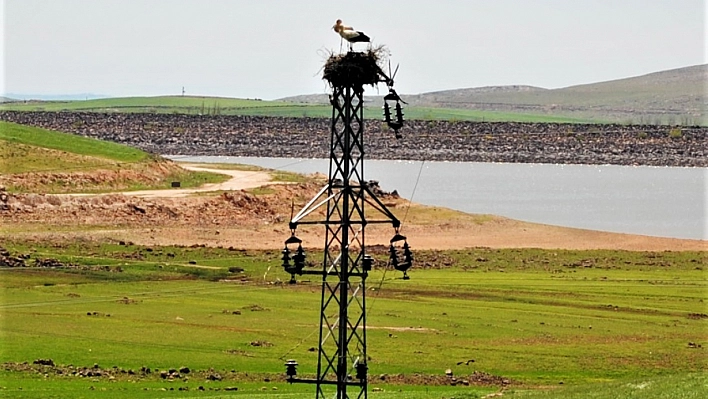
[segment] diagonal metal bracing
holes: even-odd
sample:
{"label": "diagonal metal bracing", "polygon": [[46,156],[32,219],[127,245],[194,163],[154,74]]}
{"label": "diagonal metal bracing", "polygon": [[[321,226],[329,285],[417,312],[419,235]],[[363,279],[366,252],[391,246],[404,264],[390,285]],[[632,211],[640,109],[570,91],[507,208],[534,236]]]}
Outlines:
{"label": "diagonal metal bracing", "polygon": [[[292,378],[290,382],[311,382],[317,384],[316,397],[341,399],[358,398],[367,398],[368,379],[366,369],[367,350],[366,329],[366,281],[368,270],[364,266],[366,256],[365,239],[365,226],[370,223],[390,223],[397,228],[400,222],[372,192],[364,179],[364,151],[363,87],[335,86],[331,101],[332,105],[329,176],[327,184],[291,221],[290,226],[293,230],[300,224],[325,224],[325,244],[321,272],[307,272],[322,275],[318,362],[315,380],[304,380]],[[317,211],[325,208],[325,220],[314,220]],[[368,220],[365,211],[373,211],[374,218]]]}

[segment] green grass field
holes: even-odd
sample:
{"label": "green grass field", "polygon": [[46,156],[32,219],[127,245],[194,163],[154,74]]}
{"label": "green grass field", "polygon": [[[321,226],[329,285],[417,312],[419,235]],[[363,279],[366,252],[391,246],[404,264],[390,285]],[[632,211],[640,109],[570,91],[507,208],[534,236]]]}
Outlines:
{"label": "green grass field", "polygon": [[[136,162],[143,161],[149,158],[149,154],[134,148],[112,142],[96,140],[67,133],[53,131],[7,122],[0,121],[0,139],[9,145],[17,144],[51,149],[73,154],[89,156],[119,162]],[[11,168],[14,165],[6,165]]]}
{"label": "green grass field", "polygon": [[[332,110],[329,105],[300,104],[288,102],[213,97],[169,96],[137,97],[100,99],[81,101],[50,101],[19,103],[0,103],[0,110],[37,111],[131,112],[148,113],[168,113],[214,115],[250,115],[265,116],[330,118]],[[405,113],[407,119],[477,121],[555,122],[560,123],[598,123],[597,120],[557,116],[462,109],[407,107]],[[382,119],[381,104],[372,104],[365,107],[365,119]]]}
{"label": "green grass field", "polygon": [[[706,386],[707,338],[705,254],[696,252],[554,251],[527,249],[494,250],[481,248],[458,251],[416,253],[419,267],[411,271],[412,279],[404,282],[396,272],[376,270],[369,276],[367,293],[369,362],[373,398],[477,398],[500,390],[501,386],[432,386],[383,383],[378,375],[441,375],[449,367],[460,379],[477,371],[513,380],[503,396],[515,398],[698,398]],[[72,397],[95,398],[231,397],[304,398],[312,396],[312,386],[286,385],[282,380],[284,359],[297,358],[301,374],[313,373],[317,358],[309,348],[316,347],[320,291],[318,281],[305,281],[295,286],[272,283],[289,279],[280,267],[279,251],[245,251],[214,248],[155,247],[81,242],[25,242],[8,238],[1,244],[15,256],[25,254],[29,265],[37,258],[51,258],[77,265],[71,269],[0,268],[2,352],[0,356],[0,392],[18,398]],[[8,362],[19,363],[51,358],[57,364],[122,370],[191,368],[190,379],[169,381],[151,375],[116,373],[114,380],[106,377],[83,378],[49,371],[13,371]],[[205,380],[210,369],[225,377],[220,381]],[[229,273],[230,266],[244,269],[243,273]],[[239,386],[239,391],[222,391],[228,386]]]}
{"label": "green grass field", "polygon": [[[405,282],[396,271],[382,271],[383,254],[368,281],[367,293],[370,394],[372,398],[428,399],[479,398],[501,392],[506,398],[595,398],[694,399],[705,397],[708,335],[706,253],[694,252],[579,251],[475,248],[462,251],[416,251],[417,266]],[[13,225],[0,226],[0,245],[30,267],[0,267],[0,398],[312,398],[313,386],[285,384],[283,377],[285,359],[298,359],[302,375],[315,371],[320,293],[318,281],[305,279],[298,285],[279,284],[289,279],[280,266],[280,252],[191,247],[149,247],[78,240],[59,242],[25,241],[12,236]],[[151,155],[113,144],[3,122],[0,126],[0,174],[7,175],[30,171],[91,170],[157,162]],[[417,376],[440,378],[449,367],[460,380],[477,371],[512,381],[510,385],[453,386],[415,384]],[[161,379],[159,371],[190,367],[180,378]],[[65,268],[32,267],[36,260],[58,259]],[[39,359],[51,359],[55,366],[32,365]],[[281,180],[298,181],[297,175],[275,176]],[[76,375],[78,371],[101,371],[101,375]],[[194,175],[193,185],[200,184],[202,177]],[[440,218],[440,213],[416,216]],[[320,258],[313,248],[309,259]],[[217,373],[222,379],[208,379]]]}
{"label": "green grass field", "polygon": [[[158,157],[137,149],[111,142],[92,139],[75,135],[0,121],[0,179],[10,192],[71,193],[84,192],[100,192],[114,190],[169,189],[172,181],[180,181],[182,187],[188,188],[210,183],[225,181],[228,177],[224,175],[212,173],[187,171],[173,165],[169,166]],[[76,183],[82,179],[70,177],[83,173],[97,171],[112,172],[117,178],[110,180],[106,175],[106,181],[92,181],[86,184]],[[21,178],[13,180],[13,177],[32,172],[48,174],[42,179],[35,179],[31,187],[24,186]],[[42,180],[43,184],[35,184],[37,180]],[[142,180],[134,176],[143,176]]]}

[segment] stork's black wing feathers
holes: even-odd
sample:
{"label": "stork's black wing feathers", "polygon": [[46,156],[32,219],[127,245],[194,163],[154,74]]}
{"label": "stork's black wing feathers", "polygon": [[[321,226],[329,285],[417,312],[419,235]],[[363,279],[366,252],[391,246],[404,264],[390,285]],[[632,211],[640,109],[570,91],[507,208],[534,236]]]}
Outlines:
{"label": "stork's black wing feathers", "polygon": [[357,31],[357,36],[349,40],[349,41],[353,43],[356,42],[370,42],[370,38],[367,35],[360,31]]}

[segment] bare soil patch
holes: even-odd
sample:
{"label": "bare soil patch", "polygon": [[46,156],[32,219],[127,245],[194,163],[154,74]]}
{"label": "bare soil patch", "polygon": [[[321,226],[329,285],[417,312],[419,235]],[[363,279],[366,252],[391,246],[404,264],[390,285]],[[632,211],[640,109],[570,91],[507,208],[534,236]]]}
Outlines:
{"label": "bare soil patch", "polygon": [[[295,200],[296,206],[313,196],[320,187],[315,183],[270,186],[271,194],[257,195],[241,190],[229,191],[216,195],[172,198],[168,197],[137,197],[120,194],[93,196],[44,195],[40,194],[7,195],[7,200],[0,211],[0,234],[29,238],[66,240],[79,238],[93,240],[127,241],[145,245],[200,245],[255,249],[279,249],[290,235],[288,224],[291,200]],[[490,215],[480,220],[461,214],[451,221],[446,214],[446,219],[415,221],[415,213],[427,210],[423,205],[413,205],[409,211],[411,222],[404,222],[401,232],[409,237],[409,242],[417,249],[455,249],[475,247],[507,248],[590,249],[617,249],[639,251],[708,251],[708,242],[700,240],[687,240],[602,232],[529,223]],[[297,233],[307,247],[320,247],[324,241],[324,230],[318,226],[301,226]],[[391,226],[376,225],[368,227],[366,239],[368,245],[386,245],[393,234]],[[387,203],[395,214],[405,214],[408,200],[388,198]]]}
{"label": "bare soil patch", "polygon": [[[325,181],[314,179],[306,183],[288,184],[268,184],[266,194],[254,194],[243,189],[260,186],[268,181],[268,175],[262,172],[213,170],[233,175],[230,181],[222,184],[191,190],[152,190],[148,192],[87,195],[14,194],[3,192],[0,196],[0,235],[42,239],[77,239],[127,241],[145,245],[200,245],[255,249],[280,248],[291,233],[288,227],[293,202],[296,210],[314,197]],[[611,233],[530,223],[489,215],[473,215],[415,204],[391,194],[381,193],[381,198],[395,214],[404,219],[401,232],[409,237],[409,242],[417,249],[457,249],[475,247],[506,248],[589,249],[615,249],[645,251],[684,250],[708,250],[708,242],[701,240],[689,240]],[[370,225],[367,229],[367,245],[387,245],[394,232],[390,226]],[[301,226],[297,233],[307,247],[320,247],[324,241],[324,229],[318,226]],[[195,191],[226,190],[227,191],[191,196]]]}

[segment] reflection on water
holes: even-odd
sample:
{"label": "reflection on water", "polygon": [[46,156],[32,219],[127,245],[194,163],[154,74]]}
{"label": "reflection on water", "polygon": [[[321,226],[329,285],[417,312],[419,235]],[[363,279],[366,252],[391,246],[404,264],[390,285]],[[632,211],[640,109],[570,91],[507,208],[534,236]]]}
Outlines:
{"label": "reflection on water", "polygon": [[[606,231],[680,238],[707,239],[708,223],[706,212],[708,168],[633,167],[629,166],[473,163],[368,160],[365,165],[365,179],[378,180],[382,188],[388,191],[397,190],[400,195],[419,203],[447,207],[471,213],[493,214],[533,222]],[[172,157],[179,161],[241,163],[301,173],[328,173],[329,161],[324,159],[257,158],[239,157],[179,157]]]}

